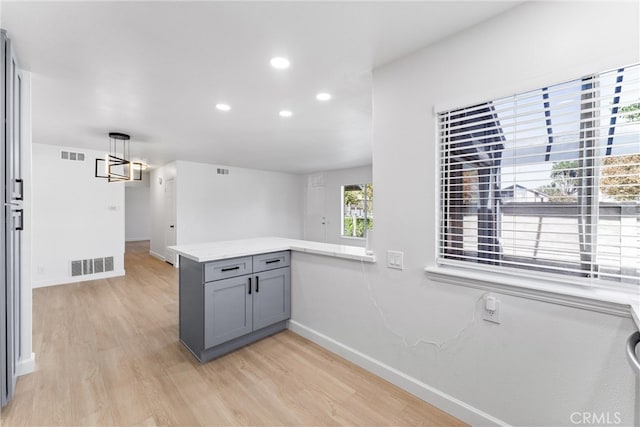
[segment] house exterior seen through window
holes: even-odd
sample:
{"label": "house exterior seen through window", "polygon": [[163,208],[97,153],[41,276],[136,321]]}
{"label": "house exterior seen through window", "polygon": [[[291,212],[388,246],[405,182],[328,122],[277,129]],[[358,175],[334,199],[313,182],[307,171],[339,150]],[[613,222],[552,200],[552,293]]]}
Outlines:
{"label": "house exterior seen through window", "polygon": [[341,194],[342,196],[342,224],[341,228],[343,237],[365,238],[368,230],[373,229],[373,189],[372,184],[356,184],[342,186]]}
{"label": "house exterior seen through window", "polygon": [[525,269],[556,275],[580,277],[623,284],[640,284],[640,67],[635,65],[512,96],[438,114],[440,159],[440,226],[439,263],[463,266],[479,265],[491,269]]}

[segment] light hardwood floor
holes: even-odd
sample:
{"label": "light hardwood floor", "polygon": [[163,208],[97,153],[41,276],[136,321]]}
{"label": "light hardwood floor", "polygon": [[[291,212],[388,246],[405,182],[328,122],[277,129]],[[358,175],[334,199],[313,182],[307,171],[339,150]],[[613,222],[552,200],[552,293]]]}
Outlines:
{"label": "light hardwood floor", "polygon": [[33,293],[33,342],[37,365],[36,372],[19,378],[14,399],[2,412],[2,425],[46,426],[129,425],[270,425],[304,426],[309,425],[414,425],[461,426],[460,421],[288,330],[201,366],[178,341],[177,271],[169,265],[149,256],[148,242],[127,243],[125,261],[126,277],[35,289]]}

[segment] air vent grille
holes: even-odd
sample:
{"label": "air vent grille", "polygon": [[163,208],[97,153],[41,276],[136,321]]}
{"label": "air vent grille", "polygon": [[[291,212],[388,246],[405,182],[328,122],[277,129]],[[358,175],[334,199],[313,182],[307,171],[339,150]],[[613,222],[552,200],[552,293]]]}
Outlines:
{"label": "air vent grille", "polygon": [[104,258],[95,258],[93,261],[94,273],[100,273],[104,272]]}
{"label": "air vent grille", "polygon": [[75,152],[65,151],[61,151],[61,156],[59,157],[63,160],[80,161],[84,161],[85,159],[85,153]]}
{"label": "air vent grille", "polygon": [[78,260],[79,261],[72,261],[71,264],[71,275],[74,276],[78,276],[82,275],[82,261]]}
{"label": "air vent grille", "polygon": [[229,169],[221,168],[217,168],[217,174],[225,175],[229,175]]}
{"label": "air vent grille", "polygon": [[93,274],[114,271],[114,259],[112,255],[108,257],[104,257],[80,260],[74,260],[70,262],[71,276],[77,276]]}

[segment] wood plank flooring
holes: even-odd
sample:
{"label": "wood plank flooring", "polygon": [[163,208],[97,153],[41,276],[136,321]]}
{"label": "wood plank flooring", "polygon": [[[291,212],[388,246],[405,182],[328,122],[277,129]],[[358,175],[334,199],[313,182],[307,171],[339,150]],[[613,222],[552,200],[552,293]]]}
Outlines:
{"label": "wood plank flooring", "polygon": [[36,372],[19,378],[14,399],[1,413],[1,425],[6,426],[94,426],[162,425],[193,426],[249,425],[262,426],[351,425],[382,426],[409,425],[462,426],[460,421],[292,332],[286,331],[201,366],[178,341],[177,271],[169,265],[149,256],[148,242],[127,243],[125,260],[126,276],[117,278],[35,289],[33,293],[33,344],[37,365]]}

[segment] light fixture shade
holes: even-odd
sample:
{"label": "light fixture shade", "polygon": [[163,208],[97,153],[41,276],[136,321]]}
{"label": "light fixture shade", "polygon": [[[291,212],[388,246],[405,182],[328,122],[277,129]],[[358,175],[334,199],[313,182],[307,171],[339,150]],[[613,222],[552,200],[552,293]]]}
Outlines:
{"label": "light fixture shade", "polygon": [[109,152],[104,159],[96,158],[94,176],[98,178],[106,178],[110,182],[116,182],[138,180],[142,180],[142,173],[143,167],[142,163],[136,162],[132,162],[128,160],[130,152],[129,142],[130,136],[126,134],[117,132],[109,132]]}

